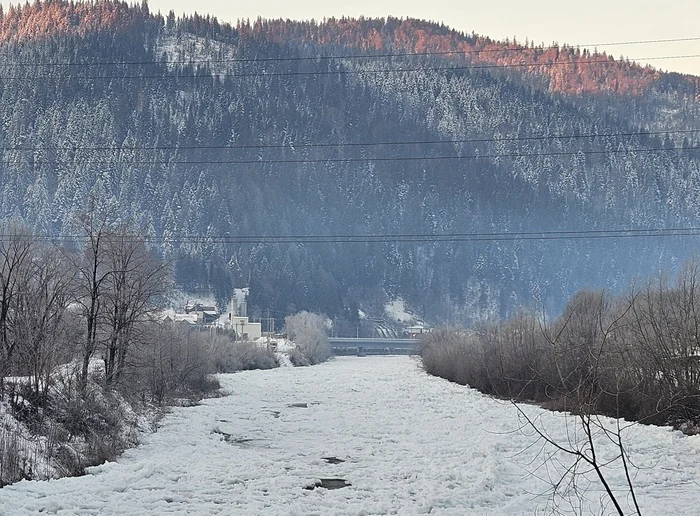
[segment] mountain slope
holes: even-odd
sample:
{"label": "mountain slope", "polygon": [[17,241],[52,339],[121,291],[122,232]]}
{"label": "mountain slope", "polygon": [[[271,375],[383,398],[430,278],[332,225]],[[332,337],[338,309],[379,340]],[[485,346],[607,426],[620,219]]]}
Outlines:
{"label": "mountain slope", "polygon": [[[224,300],[234,286],[251,285],[251,304],[284,314],[295,309],[319,310],[336,317],[357,318],[357,307],[380,316],[385,300],[402,296],[414,310],[435,321],[473,321],[509,313],[521,304],[537,303],[556,311],[570,293],[583,286],[623,289],[633,276],[671,268],[691,253],[694,241],[687,238],[437,241],[420,237],[415,243],[394,241],[302,243],[289,239],[262,243],[259,236],[312,235],[416,235],[598,230],[696,226],[699,211],[698,122],[697,78],[664,73],[583,53],[569,48],[520,48],[415,20],[330,20],[321,24],[261,20],[232,27],[201,16],[179,19],[151,14],[145,4],[134,8],[121,3],[73,4],[53,1],[9,10],[1,20],[0,145],[3,151],[0,175],[0,216],[23,216],[39,233],[71,234],[71,220],[93,202],[136,222],[177,260],[178,281],[188,289],[211,288]],[[418,57],[398,53],[456,52]],[[533,68],[513,65],[534,60],[541,64]]]}

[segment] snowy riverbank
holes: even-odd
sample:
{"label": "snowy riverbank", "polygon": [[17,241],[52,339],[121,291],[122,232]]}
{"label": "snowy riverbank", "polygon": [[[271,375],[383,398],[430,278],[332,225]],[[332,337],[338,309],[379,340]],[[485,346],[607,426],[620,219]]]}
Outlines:
{"label": "snowy riverbank", "polygon": [[[309,368],[286,368],[221,375],[221,383],[230,396],[206,400],[199,407],[177,408],[163,420],[159,432],[145,437],[142,445],[126,452],[119,461],[90,469],[87,476],[44,482],[21,482],[0,490],[0,514],[151,514],[251,515],[266,514],[326,515],[417,514],[548,514],[552,500],[544,493],[548,488],[547,469],[539,467],[543,457],[530,432],[518,430],[518,414],[512,405],[487,398],[477,392],[422,373],[416,360],[405,357],[352,357]],[[700,503],[700,470],[696,460],[700,447],[700,436],[688,437],[666,428],[634,426],[626,432],[631,457],[637,466],[634,481],[645,514],[696,514]],[[532,406],[523,408],[529,415],[540,416],[552,435],[563,439],[573,420]],[[584,513],[599,513],[602,490],[597,483],[580,483],[586,498]],[[306,489],[321,479],[342,478],[352,485],[338,490]],[[609,472],[614,483],[622,479],[618,471]],[[331,463],[323,458],[334,457],[343,462]]]}

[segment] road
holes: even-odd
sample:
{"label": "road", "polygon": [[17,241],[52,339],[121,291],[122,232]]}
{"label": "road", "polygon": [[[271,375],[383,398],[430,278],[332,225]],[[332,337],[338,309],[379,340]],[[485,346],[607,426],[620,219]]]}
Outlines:
{"label": "road", "polygon": [[[144,437],[142,445],[125,453],[119,461],[90,469],[88,476],[43,482],[22,482],[0,490],[0,514],[11,516],[30,514],[151,515],[174,514],[217,515],[372,515],[397,514],[480,515],[549,514],[556,503],[562,513],[569,513],[579,498],[551,496],[547,489],[558,476],[555,459],[544,460],[549,450],[538,447],[535,435],[519,423],[518,412],[512,404],[488,398],[475,391],[424,374],[413,357],[344,357],[319,366],[247,372],[221,377],[228,396],[206,400],[196,407],[176,408],[163,420],[158,432]],[[639,469],[634,471],[637,494],[646,514],[698,514],[700,495],[698,464],[700,437],[686,437],[669,429],[633,426],[625,435],[630,455]],[[546,427],[552,438],[563,440],[575,430],[575,419],[524,405],[523,411]],[[578,479],[584,514],[600,514],[602,491],[595,479]],[[623,474],[619,468],[606,470],[615,490],[622,486]],[[339,489],[313,488],[324,479],[335,479],[335,486],[350,484]],[[611,451],[602,442],[598,451],[604,456]],[[567,456],[559,456],[562,468],[567,467]],[[563,485],[558,493],[567,494]]]}

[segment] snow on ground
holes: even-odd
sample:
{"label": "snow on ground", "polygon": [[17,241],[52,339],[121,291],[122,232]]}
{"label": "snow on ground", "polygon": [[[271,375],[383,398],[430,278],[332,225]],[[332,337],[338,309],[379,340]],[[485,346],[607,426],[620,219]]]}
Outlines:
{"label": "snow on ground", "polygon": [[156,55],[166,57],[168,69],[172,71],[178,65],[185,65],[189,64],[195,66],[206,61],[213,75],[222,75],[233,71],[232,61],[236,58],[234,50],[230,45],[206,38],[184,33],[179,34],[169,33],[159,38],[157,42]]}
{"label": "snow on ground", "polygon": [[400,323],[409,323],[415,320],[414,316],[406,310],[405,303],[403,299],[399,298],[385,304],[385,314],[393,320]]}
{"label": "snow on ground", "polygon": [[266,347],[269,345],[273,345],[276,350],[280,352],[288,353],[296,349],[296,344],[293,342],[285,338],[281,338],[269,337],[264,336],[255,340],[255,343],[260,346]]}
{"label": "snow on ground", "polygon": [[[0,402],[0,448],[5,449],[12,447],[16,448],[18,454],[25,458],[26,464],[39,478],[50,478],[60,476],[49,457],[47,451],[50,447],[47,438],[33,436],[27,427],[12,417],[6,404]],[[0,514],[4,516],[2,501],[0,501]],[[0,490],[0,500],[4,491]],[[0,464],[0,471],[4,468]],[[0,461],[3,458],[0,452]]]}
{"label": "snow on ground", "polygon": [[[228,396],[207,400],[195,407],[173,409],[157,433],[145,437],[141,446],[126,452],[119,461],[90,469],[88,476],[41,482],[24,481],[0,490],[0,514],[15,515],[43,513],[54,514],[340,515],[410,514],[481,515],[551,513],[548,496],[537,496],[547,489],[546,475],[556,475],[540,465],[544,456],[531,433],[520,429],[516,407],[422,373],[416,361],[407,357],[347,357],[318,366],[237,373],[220,377]],[[700,495],[698,461],[700,437],[686,437],[667,428],[634,426],[624,435],[630,444],[630,455],[638,468],[633,473],[641,506],[645,514],[698,514]],[[545,425],[553,438],[561,439],[575,428],[572,417],[525,405],[522,410]],[[597,484],[579,485],[586,499],[583,514],[600,513],[602,490]],[[304,489],[325,478],[345,479],[352,485],[341,489]],[[622,477],[619,469],[607,472],[616,490]],[[329,463],[323,457],[335,457],[345,462]]]}
{"label": "snow on ground", "polygon": [[188,322],[192,324],[197,324],[197,313],[182,313],[178,312],[173,308],[169,308],[161,311],[161,316],[164,320],[167,316],[173,321],[179,322],[184,321]]}

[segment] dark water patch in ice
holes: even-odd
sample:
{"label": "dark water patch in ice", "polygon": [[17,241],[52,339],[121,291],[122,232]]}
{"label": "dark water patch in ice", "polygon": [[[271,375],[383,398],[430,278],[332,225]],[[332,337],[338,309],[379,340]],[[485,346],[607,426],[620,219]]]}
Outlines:
{"label": "dark water patch in ice", "polygon": [[330,490],[339,489],[351,486],[351,483],[344,479],[332,478],[326,479],[320,479],[313,484],[304,488],[304,489],[309,490],[313,490],[317,488],[324,488]]}
{"label": "dark water patch in ice", "polygon": [[215,429],[211,432],[223,436],[225,442],[233,445],[245,447],[270,447],[266,440],[263,439],[245,438],[233,436],[232,434],[225,432],[219,429]]}

